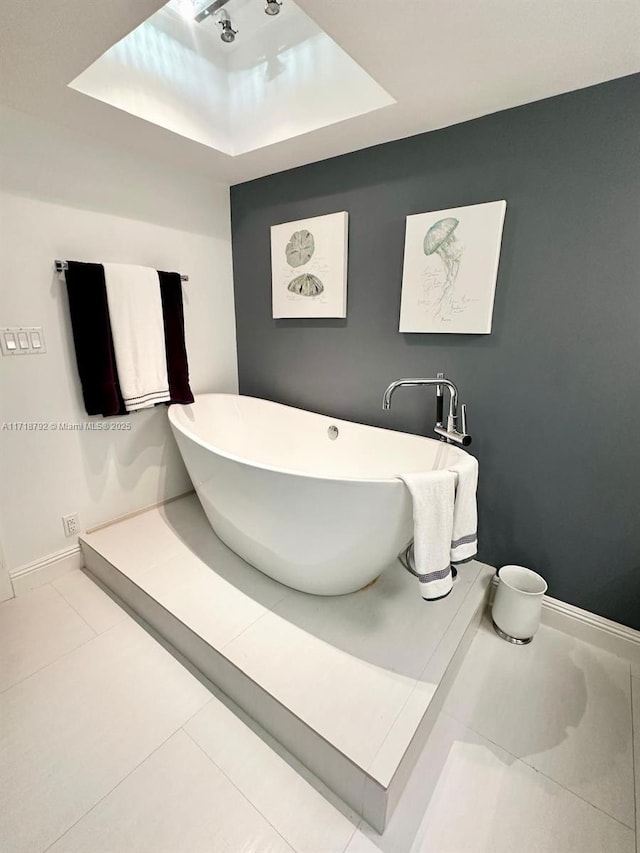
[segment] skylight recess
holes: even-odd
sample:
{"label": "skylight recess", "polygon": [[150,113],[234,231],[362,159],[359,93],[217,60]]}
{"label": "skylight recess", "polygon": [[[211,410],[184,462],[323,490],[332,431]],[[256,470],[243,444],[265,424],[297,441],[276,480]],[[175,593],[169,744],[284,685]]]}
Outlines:
{"label": "skylight recess", "polygon": [[[231,0],[199,24],[192,15],[212,1],[172,0],[111,48],[69,84],[71,88],[200,143],[233,156],[276,143],[394,103],[394,99],[291,0],[283,0],[278,16],[264,15],[264,0]],[[238,33],[234,42],[226,45],[220,38],[220,18],[226,16]]]}

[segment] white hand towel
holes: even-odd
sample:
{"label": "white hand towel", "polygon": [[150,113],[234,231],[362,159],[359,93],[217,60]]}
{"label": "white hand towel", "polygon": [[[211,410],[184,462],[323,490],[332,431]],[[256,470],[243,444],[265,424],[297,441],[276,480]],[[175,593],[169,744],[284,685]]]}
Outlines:
{"label": "white hand towel", "polygon": [[170,400],[161,296],[158,274],[156,270],[140,266],[113,264],[104,264],[107,297],[117,370],[122,394],[127,412],[150,407]]}
{"label": "white hand towel", "polygon": [[478,462],[472,455],[466,455],[449,469],[456,475],[456,483],[453,519],[453,527],[450,554],[451,563],[459,563],[471,559],[477,552],[477,502],[476,497],[478,478]]}
{"label": "white hand towel", "polygon": [[414,526],[414,562],[422,597],[427,600],[433,600],[444,597],[452,590],[452,579],[450,554],[453,526],[456,475],[450,471],[433,471],[404,474],[399,475],[407,487],[412,497]]}

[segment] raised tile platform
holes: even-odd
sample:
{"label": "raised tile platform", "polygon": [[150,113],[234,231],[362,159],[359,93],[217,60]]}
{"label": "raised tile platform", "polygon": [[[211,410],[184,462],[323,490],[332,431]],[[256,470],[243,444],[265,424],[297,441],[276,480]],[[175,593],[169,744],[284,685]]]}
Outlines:
{"label": "raised tile platform", "polygon": [[354,594],[337,597],[315,597],[285,587],[248,565],[216,538],[194,494],[187,496],[83,536],[81,542],[87,571],[123,601],[379,832],[383,831],[437,715],[452,680],[481,617],[494,568],[474,561],[462,566],[452,594],[440,602],[426,603],[421,599],[415,580],[396,562],[371,586]]}

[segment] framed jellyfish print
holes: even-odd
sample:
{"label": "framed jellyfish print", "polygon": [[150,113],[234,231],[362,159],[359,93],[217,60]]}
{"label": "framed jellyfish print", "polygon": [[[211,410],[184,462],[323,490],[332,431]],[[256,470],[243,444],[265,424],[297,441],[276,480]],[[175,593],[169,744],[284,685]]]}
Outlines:
{"label": "framed jellyfish print", "polygon": [[506,205],[505,200],[407,216],[399,332],[487,334],[491,332],[494,298]]}
{"label": "framed jellyfish print", "polygon": [[332,214],[271,226],[272,310],[273,318],[346,318],[348,226],[348,212],[338,212]]}

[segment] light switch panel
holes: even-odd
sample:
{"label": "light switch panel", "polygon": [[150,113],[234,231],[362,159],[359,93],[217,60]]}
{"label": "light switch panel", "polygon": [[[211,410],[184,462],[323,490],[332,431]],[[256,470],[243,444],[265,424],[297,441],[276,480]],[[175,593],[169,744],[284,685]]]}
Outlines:
{"label": "light switch panel", "polygon": [[0,348],[3,355],[18,355],[41,354],[46,352],[46,347],[42,327],[9,327],[7,328],[0,328]]}

